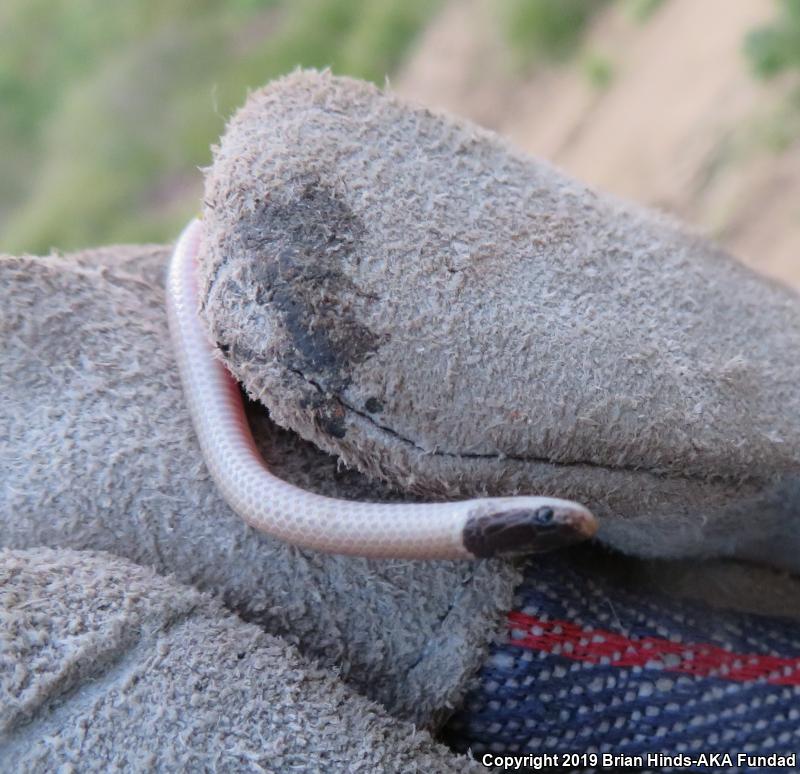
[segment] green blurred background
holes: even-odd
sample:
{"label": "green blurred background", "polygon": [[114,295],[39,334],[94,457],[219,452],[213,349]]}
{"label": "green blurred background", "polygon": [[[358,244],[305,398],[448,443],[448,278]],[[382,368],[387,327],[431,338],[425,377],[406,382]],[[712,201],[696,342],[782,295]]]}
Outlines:
{"label": "green blurred background", "polygon": [[[383,84],[386,78],[400,77],[409,96],[436,102],[513,135],[504,122],[521,105],[494,103],[491,92],[534,95],[543,74],[577,78],[593,111],[603,95],[624,88],[626,63],[611,45],[604,51],[604,24],[614,31],[617,17],[632,28],[667,22],[682,0],[433,0],[1,0],[0,21],[0,250],[43,252],[116,242],[170,240],[199,205],[202,183],[198,168],[210,163],[210,147],[223,131],[225,122],[251,89],[298,66],[326,67]],[[751,78],[779,75],[800,65],[800,0],[769,0],[769,17],[742,35],[738,50]],[[456,78],[466,92],[460,103],[445,76],[438,94],[402,75],[432,34],[443,36],[444,43],[428,42],[428,56],[444,58],[437,67],[476,71],[472,81]],[[793,119],[783,117],[777,132],[781,153],[795,142]],[[479,106],[469,100],[483,89],[488,95]],[[560,158],[531,140],[529,149]],[[576,167],[576,173],[592,180],[592,171]],[[520,128],[516,137],[524,147],[526,135]],[[613,190],[614,179],[596,181]],[[451,58],[440,49],[452,44]],[[629,32],[631,42],[644,32]]]}
{"label": "green blurred background", "polygon": [[4,0],[0,14],[0,190],[0,221],[5,249],[42,252],[55,245],[63,249],[106,242],[168,239],[198,206],[199,176],[195,168],[210,163],[209,147],[221,134],[227,116],[244,101],[247,91],[298,65],[324,67],[380,82],[392,71],[437,4],[420,0]]}

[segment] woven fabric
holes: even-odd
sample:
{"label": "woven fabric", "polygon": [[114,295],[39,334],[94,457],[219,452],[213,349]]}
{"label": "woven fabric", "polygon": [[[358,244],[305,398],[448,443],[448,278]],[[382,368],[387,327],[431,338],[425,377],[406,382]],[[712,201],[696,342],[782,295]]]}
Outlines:
{"label": "woven fabric", "polygon": [[[485,752],[504,754],[593,752],[629,756],[724,753],[763,755],[800,753],[800,627],[796,623],[750,615],[728,613],[670,599],[641,595],[594,577],[558,557],[540,559],[526,570],[526,579],[516,592],[515,609],[509,614],[507,638],[493,647],[462,707],[445,728],[446,741],[460,752],[470,749],[479,760]],[[719,761],[692,769],[719,770],[726,767]]]}

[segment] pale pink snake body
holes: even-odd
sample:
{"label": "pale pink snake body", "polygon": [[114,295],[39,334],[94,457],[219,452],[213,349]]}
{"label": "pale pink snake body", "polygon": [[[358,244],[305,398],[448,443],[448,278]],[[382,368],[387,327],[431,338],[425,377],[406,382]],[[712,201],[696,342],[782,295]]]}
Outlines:
{"label": "pale pink snake body", "polygon": [[560,499],[530,496],[483,498],[456,502],[388,504],[346,501],[311,493],[277,478],[267,468],[256,447],[248,425],[238,384],[218,357],[199,316],[195,258],[202,239],[202,224],[196,219],[185,228],[174,249],[167,282],[167,302],[169,325],[185,396],[205,462],[224,500],[243,520],[256,529],[296,545],[321,551],[371,557],[421,559],[461,559],[542,551],[590,537],[598,526],[592,514],[580,504]]}

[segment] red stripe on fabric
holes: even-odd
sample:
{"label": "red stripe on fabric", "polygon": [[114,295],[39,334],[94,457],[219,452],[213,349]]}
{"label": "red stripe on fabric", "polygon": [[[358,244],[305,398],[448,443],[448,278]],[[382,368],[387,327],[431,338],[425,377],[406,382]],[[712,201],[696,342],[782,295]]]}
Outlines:
{"label": "red stripe on fabric", "polygon": [[800,659],[748,653],[734,653],[717,646],[705,643],[683,643],[655,637],[628,637],[612,632],[588,627],[584,628],[571,622],[558,620],[544,620],[513,610],[508,616],[509,625],[512,630],[511,644],[578,661],[596,664],[607,664],[618,667],[646,667],[698,676],[745,682],[759,680],[778,685],[800,685]]}

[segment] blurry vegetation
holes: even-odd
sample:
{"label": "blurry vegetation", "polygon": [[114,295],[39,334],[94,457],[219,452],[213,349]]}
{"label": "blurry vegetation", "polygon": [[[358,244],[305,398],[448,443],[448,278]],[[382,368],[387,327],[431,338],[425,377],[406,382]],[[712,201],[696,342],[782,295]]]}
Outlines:
{"label": "blurry vegetation", "polygon": [[747,38],[745,44],[746,51],[756,72],[763,77],[770,77],[789,68],[800,68],[800,0],[777,0],[780,7],[778,19],[771,24],[753,31]]}
{"label": "blurry vegetation", "polygon": [[664,0],[624,0],[624,7],[629,16],[635,21],[642,23],[648,20],[664,2]]}
{"label": "blurry vegetation", "polygon": [[586,26],[593,16],[607,5],[610,0],[505,0],[505,22],[508,40],[521,66],[526,67],[543,60],[563,61],[573,54],[582,40]]}
{"label": "blurry vegetation", "polygon": [[613,65],[609,58],[600,54],[594,53],[590,53],[583,59],[583,69],[591,85],[600,92],[609,87],[613,81],[614,75]]}
{"label": "blurry vegetation", "polygon": [[[800,69],[800,0],[776,0],[779,10],[777,19],[772,23],[752,31],[745,40],[745,51],[756,74],[764,78],[771,78],[784,71]],[[765,116],[756,124],[753,139],[756,144],[780,154],[800,137],[800,85],[788,97],[774,112]]]}
{"label": "blurry vegetation", "polygon": [[65,249],[114,241],[170,239],[198,206],[201,180],[196,167],[210,162],[209,146],[220,136],[226,118],[244,101],[247,91],[299,66],[324,67],[382,83],[400,62],[408,46],[439,5],[431,0],[72,0],[3,0],[0,10],[0,229],[3,250],[45,252],[53,245]]}
{"label": "blurry vegetation", "polygon": [[764,147],[775,153],[781,153],[791,146],[800,136],[800,88],[789,94],[787,99],[773,110],[755,120],[750,132],[750,139],[755,147]]}
{"label": "blurry vegetation", "polygon": [[[322,67],[381,83],[398,68],[412,42],[445,0],[0,0],[0,250],[43,252],[120,241],[167,241],[198,208],[202,187],[199,168],[210,163],[210,147],[223,132],[225,121],[244,100],[248,91],[299,66]],[[523,69],[542,62],[562,62],[575,55],[594,16],[617,1],[637,20],[647,19],[665,0],[503,0],[496,5],[510,51]],[[761,71],[770,72],[799,62],[800,0],[783,0],[784,19],[773,27],[755,32],[748,44]],[[615,77],[612,58],[586,51],[577,60],[594,89],[606,89]]]}

